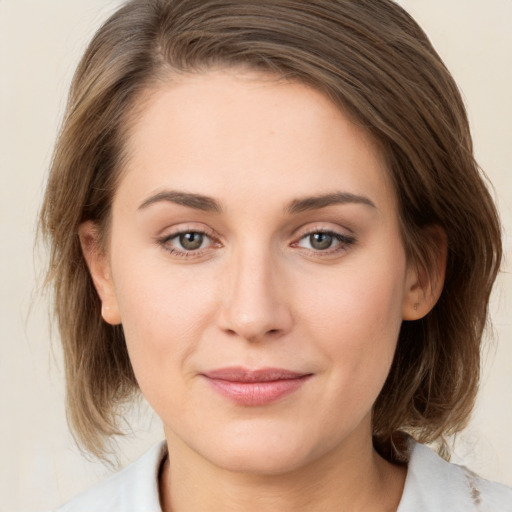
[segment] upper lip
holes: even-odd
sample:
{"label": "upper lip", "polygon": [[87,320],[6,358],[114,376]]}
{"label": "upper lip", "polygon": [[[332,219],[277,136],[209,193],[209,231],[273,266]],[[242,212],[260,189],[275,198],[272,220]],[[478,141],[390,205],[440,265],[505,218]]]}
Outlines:
{"label": "upper lip", "polygon": [[269,382],[273,381],[294,379],[304,377],[312,374],[308,373],[291,371],[286,369],[276,368],[249,369],[241,367],[228,367],[205,372],[207,373],[202,374],[211,379],[225,380],[226,381],[247,383],[264,382]]}

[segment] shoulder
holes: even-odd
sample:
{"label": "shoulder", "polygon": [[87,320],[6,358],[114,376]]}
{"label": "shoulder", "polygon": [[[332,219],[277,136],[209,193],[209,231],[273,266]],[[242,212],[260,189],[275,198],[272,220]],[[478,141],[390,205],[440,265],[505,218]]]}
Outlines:
{"label": "shoulder", "polygon": [[482,479],[465,467],[447,462],[426,446],[412,442],[407,476],[403,495],[398,512],[415,512],[419,510],[427,512],[512,512],[512,489],[504,485]]}
{"label": "shoulder", "polygon": [[158,488],[158,474],[161,463],[166,453],[166,446],[164,441],[155,446],[138,460],[124,469],[76,497],[54,512],[88,512],[92,511],[99,512],[161,512]]}

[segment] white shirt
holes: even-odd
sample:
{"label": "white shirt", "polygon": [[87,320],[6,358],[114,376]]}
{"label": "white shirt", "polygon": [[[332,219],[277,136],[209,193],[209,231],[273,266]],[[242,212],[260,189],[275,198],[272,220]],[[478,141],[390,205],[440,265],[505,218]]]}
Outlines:
{"label": "white shirt", "polygon": [[[403,494],[397,512],[512,512],[512,488],[482,479],[462,466],[448,463],[426,446],[413,442]],[[161,463],[166,454],[166,443],[162,442],[155,446],[140,459],[123,470],[78,496],[55,512],[161,512],[158,487],[158,475]]]}

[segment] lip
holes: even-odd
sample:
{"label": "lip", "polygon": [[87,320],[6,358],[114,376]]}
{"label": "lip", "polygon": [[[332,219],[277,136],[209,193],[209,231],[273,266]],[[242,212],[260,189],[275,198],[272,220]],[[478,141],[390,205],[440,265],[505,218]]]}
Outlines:
{"label": "lip", "polygon": [[202,374],[214,390],[226,398],[239,405],[246,406],[263,406],[276,401],[298,390],[312,375],[311,373],[303,373],[277,368],[265,368],[253,370],[240,367],[229,367],[215,370]]}

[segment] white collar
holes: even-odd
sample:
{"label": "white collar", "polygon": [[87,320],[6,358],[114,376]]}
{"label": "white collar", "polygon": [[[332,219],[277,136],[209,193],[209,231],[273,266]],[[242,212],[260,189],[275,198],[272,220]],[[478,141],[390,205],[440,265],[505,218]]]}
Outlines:
{"label": "white collar", "polygon": [[464,467],[449,463],[440,457],[432,450],[426,446],[415,442],[411,439],[411,448],[406,480],[402,497],[397,512],[416,512],[420,511],[445,512],[512,512],[512,489],[502,485],[482,479]]}
{"label": "white collar", "polygon": [[[512,489],[500,484],[489,482],[478,477],[465,468],[445,461],[429,448],[411,440],[410,457],[403,495],[397,512],[512,512]],[[134,463],[72,500],[56,512],[161,512],[159,500],[158,475],[161,464],[167,452],[166,444],[163,440]]]}
{"label": "white collar", "polygon": [[159,499],[158,476],[161,464],[167,452],[166,442],[162,441],[154,446],[139,459],[122,470],[82,493],[60,508],[55,512],[161,512]]}

